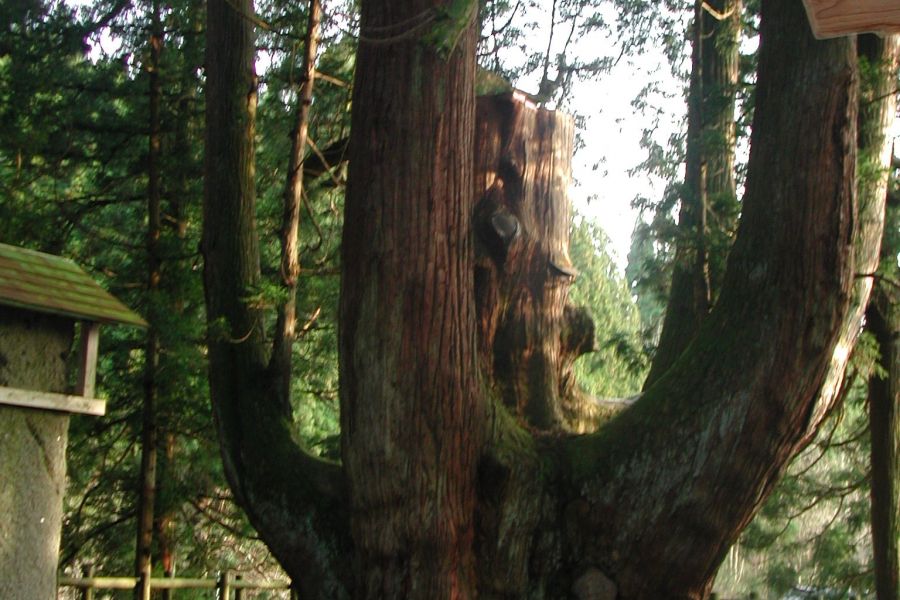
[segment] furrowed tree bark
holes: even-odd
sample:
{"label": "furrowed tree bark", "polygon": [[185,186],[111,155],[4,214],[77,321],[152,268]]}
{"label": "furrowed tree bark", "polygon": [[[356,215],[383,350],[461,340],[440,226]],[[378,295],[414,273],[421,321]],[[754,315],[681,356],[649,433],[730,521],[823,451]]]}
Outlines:
{"label": "furrowed tree bark", "polygon": [[476,323],[473,290],[474,258],[470,224],[473,204],[474,63],[475,23],[468,16],[461,30],[441,35],[443,3],[435,0],[371,0],[362,4],[349,155],[350,159],[341,260],[340,343],[342,454],[350,491],[352,528],[356,551],[355,582],[358,598],[475,598],[477,569],[472,555],[476,465],[481,449],[483,399],[476,372]]}
{"label": "furrowed tree bark", "polygon": [[583,516],[578,536],[563,545],[583,569],[598,568],[617,582],[620,598],[705,598],[717,568],[739,531],[747,524],[803,440],[849,304],[854,274],[854,242],[857,82],[855,40],[814,41],[800,2],[762,1],[760,62],[747,187],[737,241],[730,257],[720,299],[685,355],[631,408],[598,433],[563,443]]}
{"label": "furrowed tree bark", "polygon": [[897,73],[899,48],[897,35],[882,39],[874,35],[860,35],[858,54],[861,62],[867,64],[859,103],[858,144],[859,148],[857,225],[854,240],[854,280],[851,298],[843,324],[840,337],[808,423],[804,445],[812,441],[819,427],[838,401],[846,369],[863,324],[863,319],[873,287],[873,277],[867,276],[877,270],[885,223],[885,212],[893,144],[889,134],[896,110],[895,80]]}
{"label": "furrowed tree bark", "polygon": [[572,368],[575,358],[593,349],[593,323],[587,313],[567,303],[569,288],[577,273],[569,257],[571,158],[573,152],[574,122],[568,115],[538,108],[518,92],[479,98],[475,140],[476,190],[484,190],[476,206],[474,227],[477,253],[475,287],[482,360],[488,380],[493,383],[507,408],[522,421],[539,430],[586,430],[592,426],[590,404],[577,388]]}
{"label": "furrowed tree bark", "polygon": [[536,107],[522,93],[514,93],[478,98],[475,153],[477,201],[473,225],[476,245],[475,294],[479,328],[479,357],[487,392],[486,447],[479,463],[475,550],[478,568],[478,593],[480,598],[556,598],[569,596],[571,582],[566,580],[566,566],[560,562],[561,549],[553,470],[539,440],[565,432],[594,428],[597,415],[588,408],[572,377],[572,362],[593,347],[593,324],[587,314],[567,303],[568,289],[576,273],[569,259],[569,198],[574,127],[570,116]]}
{"label": "furrowed tree bark", "polygon": [[210,379],[226,474],[239,501],[305,597],[314,598],[706,598],[718,564],[818,420],[818,396],[849,308],[855,268],[857,76],[854,40],[814,41],[800,3],[763,0],[758,94],[744,212],[718,303],[683,356],[630,408],[594,435],[567,435],[566,362],[587,348],[589,326],[565,305],[565,287],[573,273],[567,259],[565,194],[556,189],[568,180],[567,122],[507,97],[482,101],[483,122],[474,123],[474,33],[470,24],[447,38],[447,7],[428,0],[363,2],[343,240],[340,348],[343,469],[311,459],[290,439],[290,421],[272,378],[260,307],[252,302],[260,274],[253,219],[252,146],[254,95],[252,40],[245,20],[224,0],[209,4],[207,148],[204,245],[210,345]]}
{"label": "furrowed tree bark", "polygon": [[303,581],[300,598],[338,598],[347,597],[349,532],[344,523],[344,483],[338,466],[310,457],[292,438],[292,417],[278,392],[279,382],[268,369],[271,349],[267,343],[261,304],[253,298],[259,294],[260,269],[255,217],[254,162],[254,126],[257,82],[254,67],[253,5],[249,0],[211,0],[207,5],[207,93],[203,252],[205,260],[204,283],[207,309],[210,389],[225,473],[236,499],[278,560],[293,577]]}
{"label": "furrowed tree bark", "polygon": [[742,16],[742,0],[717,0],[712,2],[696,2],[692,42],[692,68],[688,100],[688,121],[685,178],[682,188],[677,241],[669,298],[659,342],[644,388],[648,388],[668,370],[694,337],[708,314],[721,282],[722,268],[734,231],[736,208],[734,161],[736,136],[734,115],[739,73],[739,40]]}

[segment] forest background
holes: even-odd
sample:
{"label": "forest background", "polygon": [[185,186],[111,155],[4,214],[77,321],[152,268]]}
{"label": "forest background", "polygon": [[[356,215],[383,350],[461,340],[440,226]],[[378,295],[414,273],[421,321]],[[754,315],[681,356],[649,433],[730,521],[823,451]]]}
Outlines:
{"label": "forest background", "polygon": [[[97,2],[86,6],[28,0],[5,3],[0,12],[0,152],[0,241],[72,257],[151,322],[149,334],[113,329],[103,340],[100,386],[110,409],[103,419],[73,418],[68,458],[69,479],[60,568],[76,574],[89,564],[104,574],[132,573],[141,553],[149,553],[156,572],[198,577],[230,567],[272,576],[279,569],[233,501],[223,476],[209,405],[200,243],[204,104],[204,6],[194,2]],[[781,596],[804,588],[863,594],[874,589],[869,520],[869,429],[867,395],[870,379],[885,378],[874,336],[863,336],[842,393],[847,397],[732,550],[716,584],[722,595]],[[582,387],[597,398],[624,398],[640,392],[660,336],[679,235],[677,215],[685,162],[687,125],[661,140],[657,133],[667,93],[650,82],[632,104],[645,129],[646,160],[634,168],[671,184],[659,198],[636,198],[641,217],[634,230],[625,274],[616,268],[602,224],[576,214],[571,229],[571,259],[581,273],[570,294],[574,302],[588,307],[595,322],[596,351],[582,358],[576,369]],[[299,320],[302,325],[294,351],[293,408],[298,434],[324,457],[337,453],[337,322],[339,255],[350,97],[357,37],[355,5],[326,3],[316,66],[316,86],[309,116],[309,136],[301,226]],[[648,47],[663,48],[687,98],[694,3],[555,0],[547,23],[546,7],[500,0],[483,5],[479,64],[507,80],[537,82],[535,100],[568,111],[576,104],[571,91],[579,80],[600,81],[616,61],[638,56]],[[282,198],[299,95],[309,7],[297,2],[258,2],[256,20],[258,52],[268,63],[259,80],[256,184],[264,282],[248,302],[279,303],[278,264]],[[752,110],[755,58],[752,52],[742,56],[736,118],[738,139],[746,139]],[[617,53],[597,57],[577,52],[575,41],[590,36],[615,37]],[[895,278],[898,227],[891,212],[882,267],[885,282]],[[743,37],[755,37],[756,7],[750,1],[740,22]],[[735,205],[718,233],[725,247],[734,235]],[[148,514],[153,525],[150,546],[137,522]],[[603,141],[581,138],[578,147]]]}

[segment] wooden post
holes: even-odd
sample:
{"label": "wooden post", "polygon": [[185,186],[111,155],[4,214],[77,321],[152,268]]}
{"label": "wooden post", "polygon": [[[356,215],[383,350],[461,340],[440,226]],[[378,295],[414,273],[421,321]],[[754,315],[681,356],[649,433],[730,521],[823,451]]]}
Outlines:
{"label": "wooden post", "polygon": [[218,577],[217,596],[217,600],[229,600],[231,593],[231,583],[233,575],[231,571],[227,571],[223,572],[220,572]]}
{"label": "wooden post", "polygon": [[143,571],[140,576],[137,582],[137,586],[135,597],[139,600],[151,600],[151,574],[147,571]]}
{"label": "wooden post", "polygon": [[96,368],[99,339],[99,323],[84,321],[82,324],[79,373],[76,391],[76,395],[82,396],[86,398],[93,398],[95,394]]}
{"label": "wooden post", "polygon": [[[242,587],[236,586],[234,593],[234,600],[243,600],[243,595],[244,597],[243,591],[244,591]],[[235,574],[235,581],[242,581],[242,574]]]}
{"label": "wooden post", "polygon": [[[89,579],[94,577],[95,572],[95,568],[93,563],[86,563],[86,564],[83,570],[83,576]],[[82,600],[93,600],[94,596],[94,590],[93,586],[85,586],[82,591]]]}
{"label": "wooden post", "polygon": [[[171,587],[165,587],[162,591],[162,600],[172,600],[174,593]],[[173,573],[170,571],[164,573],[164,579],[173,579]]]}

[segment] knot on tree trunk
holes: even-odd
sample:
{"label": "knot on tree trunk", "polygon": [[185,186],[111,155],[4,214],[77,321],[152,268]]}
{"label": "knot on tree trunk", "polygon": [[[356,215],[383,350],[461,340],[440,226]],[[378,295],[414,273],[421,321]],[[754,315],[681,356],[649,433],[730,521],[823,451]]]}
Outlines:
{"label": "knot on tree trunk", "polygon": [[475,206],[474,224],[477,254],[475,284],[483,364],[489,378],[505,404],[524,422],[538,430],[583,430],[584,399],[575,382],[572,365],[577,357],[593,350],[594,325],[587,311],[568,304],[568,290],[577,273],[569,257],[570,204],[568,194],[573,146],[573,121],[568,115],[536,107],[521,94],[513,93],[478,98],[476,134],[476,186],[480,197]]}

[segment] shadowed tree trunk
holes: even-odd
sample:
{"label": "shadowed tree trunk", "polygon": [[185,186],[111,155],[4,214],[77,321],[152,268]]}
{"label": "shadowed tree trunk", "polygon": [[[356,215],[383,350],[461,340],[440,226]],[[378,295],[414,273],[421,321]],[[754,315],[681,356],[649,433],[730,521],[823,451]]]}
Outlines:
{"label": "shadowed tree trunk", "polygon": [[[417,36],[404,37],[405,26],[428,14],[439,15],[442,3],[432,0],[374,0],[363,4],[360,25],[363,38],[357,58],[351,140],[341,263],[340,353],[342,456],[350,492],[352,534],[355,545],[357,598],[470,598],[476,595],[475,561],[471,551],[474,537],[475,475],[482,442],[483,401],[476,370],[476,323],[473,290],[474,260],[470,221],[473,207],[474,57],[475,35],[471,13],[456,36],[456,44],[445,59],[436,47],[451,38],[436,38],[432,44]],[[390,32],[387,43],[367,42],[367,32]]]}
{"label": "shadowed tree trunk", "polygon": [[[150,327],[148,331],[145,349],[144,390],[142,423],[140,485],[137,512],[137,526],[134,573],[139,582],[134,591],[134,599],[150,599],[150,578],[152,574],[152,547],[157,486],[157,465],[159,436],[158,417],[158,376],[160,345],[157,314],[150,314]],[[148,44],[150,57],[148,68],[150,121],[149,126],[147,168],[148,185],[147,194],[148,225],[146,239],[147,261],[148,266],[147,281],[148,295],[151,299],[151,313],[156,313],[159,308],[159,290],[161,275],[160,240],[161,232],[161,135],[160,108],[161,90],[159,78],[160,56],[163,44],[163,36],[159,5],[155,1],[151,3],[151,32]]]}
{"label": "shadowed tree trunk", "polygon": [[898,550],[900,542],[900,453],[900,364],[900,349],[897,342],[900,337],[900,317],[896,295],[885,289],[878,289],[867,313],[868,326],[877,339],[881,353],[880,365],[886,371],[883,376],[873,376],[869,383],[871,450],[871,515],[876,591],[878,600],[894,600],[900,591],[900,560]]}
{"label": "shadowed tree trunk", "polygon": [[337,466],[312,458],[293,441],[292,417],[279,392],[283,375],[268,369],[271,346],[267,343],[262,306],[249,300],[257,292],[260,281],[259,250],[255,222],[254,145],[257,82],[254,67],[253,4],[248,0],[211,0],[207,3],[206,120],[203,254],[205,258],[204,282],[207,310],[211,397],[221,448],[224,471],[236,499],[280,563],[292,577],[303,582],[300,598],[345,598],[351,565],[347,560],[348,533],[342,508],[346,505],[342,474]]}
{"label": "shadowed tree trunk", "polygon": [[[900,313],[896,289],[883,277],[875,280],[872,301],[866,311],[866,325],[875,337],[881,354],[879,361],[885,376],[873,376],[869,382],[869,400],[871,448],[871,522],[876,594],[879,600],[895,600],[900,592],[900,437],[900,349]],[[896,79],[900,49],[900,37],[866,35],[859,38],[860,54],[868,66],[864,100],[860,123],[860,151],[866,153],[860,185],[860,201],[870,203],[872,211],[879,211],[878,216],[885,218],[885,210],[896,211],[896,207],[886,208],[889,167],[893,151],[893,142],[887,134],[896,112]],[[879,272],[888,277],[896,277],[896,258],[898,249],[894,243],[897,229],[897,220],[887,219],[895,234],[886,229],[880,254],[882,263]],[[860,266],[858,272],[867,276],[875,270],[876,258]],[[860,277],[862,285],[872,286],[873,277]]]}
{"label": "shadowed tree trunk", "polygon": [[682,357],[630,408],[592,435],[567,434],[581,427],[566,375],[572,358],[590,347],[590,322],[565,303],[572,271],[566,239],[570,122],[510,96],[482,100],[479,125],[475,121],[472,4],[371,0],[363,2],[342,255],[341,332],[342,466],[313,459],[292,440],[290,419],[269,366],[262,307],[251,299],[260,279],[252,180],[254,89],[251,34],[232,1],[209,2],[207,147],[204,246],[210,345],[210,381],[226,473],[237,498],[306,598],[706,598],[721,559],[817,423],[820,390],[849,307],[854,273],[857,76],[854,40],[813,41],[800,3],[763,0],[760,67],[744,216],[717,304]]}
{"label": "shadowed tree trunk", "polygon": [[696,2],[692,41],[692,66],[688,102],[688,121],[685,180],[681,189],[678,234],[669,298],[659,342],[644,388],[648,388],[662,376],[687,347],[708,314],[721,282],[722,268],[733,234],[736,199],[734,168],[735,142],[735,104],[739,73],[739,42],[742,14],[742,0],[716,0],[711,2]]}

